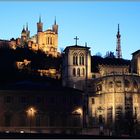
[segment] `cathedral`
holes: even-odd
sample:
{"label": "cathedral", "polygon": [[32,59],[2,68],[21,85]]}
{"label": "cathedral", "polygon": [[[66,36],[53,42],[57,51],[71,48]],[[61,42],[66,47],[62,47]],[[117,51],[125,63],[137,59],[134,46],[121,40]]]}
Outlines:
{"label": "cathedral", "polygon": [[137,51],[132,54],[132,60],[126,60],[122,58],[121,47],[121,39],[120,30],[118,25],[117,39],[116,52],[116,56],[108,56],[104,58],[97,56],[91,56],[90,51],[90,47],[77,45],[71,46],[66,47],[64,51],[63,68],[63,74],[62,76],[63,86],[66,86],[81,90],[84,92],[86,111],[83,107],[83,119],[86,118],[86,123],[88,127],[98,127],[102,129],[111,130],[117,134],[129,133],[133,133],[134,129],[136,131],[140,122],[140,93],[139,95],[140,87],[140,74],[139,76],[140,70],[140,50]]}

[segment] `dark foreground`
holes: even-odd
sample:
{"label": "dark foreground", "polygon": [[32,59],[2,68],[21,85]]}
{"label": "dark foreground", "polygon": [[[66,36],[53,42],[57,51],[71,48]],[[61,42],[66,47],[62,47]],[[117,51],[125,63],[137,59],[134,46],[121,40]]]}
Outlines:
{"label": "dark foreground", "polygon": [[4,138],[9,139],[25,139],[29,138],[30,139],[113,139],[113,138],[117,139],[121,138],[126,139],[124,138],[129,139],[139,139],[140,137],[140,136],[103,136],[87,135],[77,135],[61,134],[47,134],[31,133],[32,134],[28,133],[0,133],[0,139]]}

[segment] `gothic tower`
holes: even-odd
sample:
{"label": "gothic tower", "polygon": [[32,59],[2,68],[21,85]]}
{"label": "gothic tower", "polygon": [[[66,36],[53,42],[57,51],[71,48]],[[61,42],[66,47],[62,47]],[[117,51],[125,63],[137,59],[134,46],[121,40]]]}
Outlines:
{"label": "gothic tower", "polygon": [[28,22],[26,25],[26,31],[27,41],[30,37],[30,32],[28,28]]}
{"label": "gothic tower", "polygon": [[58,35],[58,25],[56,23],[56,18],[55,16],[54,26],[53,24],[52,28],[56,35],[57,33]]}
{"label": "gothic tower", "polygon": [[38,48],[41,49],[42,49],[42,44],[44,44],[43,37],[43,33],[44,35],[43,30],[43,23],[41,21],[41,15],[39,18],[39,22],[37,24],[37,38]]}
{"label": "gothic tower", "polygon": [[37,32],[42,32],[43,30],[43,23],[41,21],[41,15],[39,18],[39,22],[37,24]]}
{"label": "gothic tower", "polygon": [[116,58],[122,58],[121,45],[121,38],[120,40],[121,37],[119,29],[119,23],[118,25],[118,31],[116,37],[117,37],[117,41],[116,52]]}
{"label": "gothic tower", "polygon": [[21,44],[24,45],[24,44],[27,40],[27,36],[26,31],[24,25],[21,33]]}

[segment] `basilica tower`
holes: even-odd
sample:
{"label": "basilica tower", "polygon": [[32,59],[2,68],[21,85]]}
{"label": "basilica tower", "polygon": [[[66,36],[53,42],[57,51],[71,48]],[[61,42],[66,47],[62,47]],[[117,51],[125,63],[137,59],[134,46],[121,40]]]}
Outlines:
{"label": "basilica tower", "polygon": [[43,23],[41,21],[41,15],[39,18],[39,22],[37,24],[37,32],[42,32],[43,30]]}
{"label": "basilica tower", "polygon": [[55,16],[54,26],[53,24],[52,29],[55,33],[56,34],[58,34],[58,25],[56,23],[56,18]]}

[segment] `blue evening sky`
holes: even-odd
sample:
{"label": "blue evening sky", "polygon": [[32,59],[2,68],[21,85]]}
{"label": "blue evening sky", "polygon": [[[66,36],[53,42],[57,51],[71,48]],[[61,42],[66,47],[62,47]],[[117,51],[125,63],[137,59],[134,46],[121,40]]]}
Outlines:
{"label": "blue evening sky", "polygon": [[44,30],[50,28],[54,22],[55,15],[59,26],[59,49],[70,45],[74,45],[75,43],[74,37],[77,36],[79,37],[78,45],[84,45],[86,41],[90,48],[91,46],[91,51],[92,55],[93,55],[99,52],[104,56],[107,51],[111,51],[115,52],[116,48],[116,42],[117,24],[120,23],[121,40],[122,54],[124,59],[131,59],[131,53],[132,53],[140,48],[140,2],[132,1],[121,2],[117,1],[113,2],[114,1],[104,1],[106,2],[101,1],[97,2],[98,1],[66,1],[68,2],[62,1],[44,1],[28,1],[30,2],[25,1],[17,2],[18,1],[9,2],[0,1],[0,39],[9,39],[13,37],[15,38],[19,37],[24,24],[25,26],[28,21],[30,31],[32,35],[36,34],[36,24],[38,20],[39,15],[41,14],[44,25]]}

